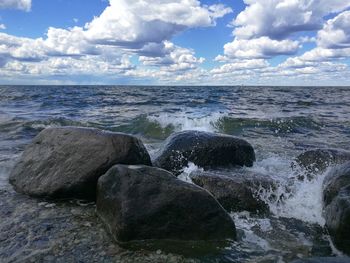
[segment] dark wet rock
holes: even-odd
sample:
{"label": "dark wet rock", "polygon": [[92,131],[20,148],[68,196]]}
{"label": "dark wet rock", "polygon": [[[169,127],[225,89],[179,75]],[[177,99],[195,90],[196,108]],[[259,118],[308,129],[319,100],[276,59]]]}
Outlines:
{"label": "dark wet rock", "polygon": [[197,171],[190,174],[191,181],[197,185],[209,191],[226,210],[236,212],[243,211],[247,211],[255,213],[267,213],[269,209],[268,205],[258,196],[259,192],[272,190],[275,186],[273,180],[265,175],[249,173],[241,174],[230,171]]}
{"label": "dark wet rock", "polygon": [[327,175],[324,181],[323,190],[323,195],[324,205],[326,206],[331,203],[334,198],[338,195],[342,188],[346,187],[346,186],[350,185],[350,162],[346,163],[346,164],[334,167]]}
{"label": "dark wet rock", "polygon": [[116,165],[98,180],[97,203],[97,213],[105,223],[109,231],[117,242],[126,242],[134,240],[160,239],[181,240],[220,240],[228,238],[235,238],[235,224],[228,214],[216,200],[205,190],[197,186],[181,181],[170,173],[162,169],[144,166],[134,166]]}
{"label": "dark wet rock", "polygon": [[27,196],[8,191],[0,190],[0,262],[53,262],[57,263],[96,262],[113,263],[117,262],[134,263],[154,263],[173,262],[171,263],[190,262],[194,263],[198,261],[191,259],[186,259],[182,256],[163,252],[159,255],[154,251],[146,249],[135,251],[131,251],[112,242],[109,235],[105,231],[102,223],[95,214],[95,204],[90,204],[83,206],[79,206],[75,201],[63,202],[56,202],[54,208],[47,208],[44,203],[36,199],[28,198]]}
{"label": "dark wet rock", "polygon": [[114,133],[95,129],[72,127],[62,127],[60,128],[49,128],[42,131],[26,148],[19,161],[11,172],[10,178],[10,182],[14,187],[16,191],[33,196],[39,197],[56,198],[64,198],[69,197],[95,199],[96,193],[96,186],[98,178],[106,172],[109,168],[118,163],[125,164],[151,164],[150,157],[141,141],[132,136],[120,133]]}
{"label": "dark wet rock", "polygon": [[314,257],[316,258],[312,258],[300,259],[292,261],[291,263],[348,263],[350,262],[350,258],[346,257]]}
{"label": "dark wet rock", "polygon": [[343,188],[339,193],[333,200],[325,209],[325,213],[326,225],[328,229],[334,243],[337,248],[346,254],[350,255],[350,185],[347,187]]}
{"label": "dark wet rock", "polygon": [[345,253],[350,255],[350,162],[338,167],[333,168],[327,176],[325,180],[324,187],[324,213],[326,221],[326,225],[334,243],[337,248]]}
{"label": "dark wet rock", "polygon": [[185,131],[181,132],[175,133],[165,141],[163,146],[154,159],[154,165],[172,172],[177,175],[180,174],[184,166],[187,166],[188,162],[192,162],[198,166],[206,169],[231,166],[252,166],[255,159],[255,155],[253,147],[247,141],[231,136],[227,135],[196,131]]}
{"label": "dark wet rock", "polygon": [[291,166],[299,166],[304,169],[310,174],[314,174],[324,172],[328,167],[333,165],[340,164],[350,161],[350,152],[345,150],[337,149],[317,149],[313,150],[307,151],[303,153],[296,157],[295,161]]}

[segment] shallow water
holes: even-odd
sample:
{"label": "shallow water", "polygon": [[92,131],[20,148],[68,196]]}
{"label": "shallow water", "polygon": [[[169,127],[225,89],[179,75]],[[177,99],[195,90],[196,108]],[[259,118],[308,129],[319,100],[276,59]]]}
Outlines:
{"label": "shallow water", "polygon": [[[332,250],[328,235],[323,229],[322,204],[321,193],[324,174],[317,176],[315,180],[302,182],[294,179],[296,175],[303,171],[292,171],[290,163],[300,153],[308,149],[328,147],[350,150],[350,88],[344,87],[162,87],[60,86],[1,86],[0,91],[0,188],[6,191],[11,189],[7,182],[9,171],[27,143],[39,132],[46,127],[74,125],[98,128],[129,133],[139,136],[145,143],[151,154],[157,150],[161,142],[174,131],[187,130],[191,129],[224,133],[246,138],[256,149],[257,161],[252,168],[244,168],[241,172],[250,171],[266,174],[274,178],[280,187],[271,192],[267,191],[260,194],[268,201],[273,215],[265,218],[257,218],[246,213],[232,214],[240,234],[240,242],[228,244],[225,249],[204,255],[193,255],[180,249],[174,252],[208,262],[287,262],[298,257],[335,255],[336,251]],[[271,199],[271,194],[282,198]],[[192,166],[186,172],[199,168]],[[186,181],[186,173],[181,176]]]}

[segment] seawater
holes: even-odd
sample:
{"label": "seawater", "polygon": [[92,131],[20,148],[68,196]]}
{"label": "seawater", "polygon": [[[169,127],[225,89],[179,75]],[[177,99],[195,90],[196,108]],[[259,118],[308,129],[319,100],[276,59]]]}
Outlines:
{"label": "seawater", "polygon": [[[114,86],[0,86],[0,188],[7,189],[11,187],[8,183],[8,175],[15,161],[32,138],[46,127],[73,126],[93,127],[113,131],[124,132],[138,136],[143,140],[151,155],[158,150],[162,141],[175,131],[188,130],[197,130],[222,133],[237,136],[247,140],[255,147],[257,160],[253,167],[241,169],[243,171],[256,172],[272,176],[278,185],[277,189],[261,191],[260,195],[268,202],[273,215],[266,217],[256,217],[245,212],[232,214],[239,232],[239,241],[230,245],[215,255],[204,255],[200,260],[210,262],[287,262],[292,259],[309,256],[328,256],[337,253],[330,243],[328,234],[323,228],[325,223],[322,213],[322,182],[327,172],[320,174],[313,180],[300,181],[295,178],[300,171],[292,170],[291,163],[296,156],[304,151],[316,148],[337,148],[350,150],[350,87],[228,87]],[[190,182],[188,175],[191,171],[202,168],[190,164],[179,178]],[[273,195],[279,198],[269,198]]]}

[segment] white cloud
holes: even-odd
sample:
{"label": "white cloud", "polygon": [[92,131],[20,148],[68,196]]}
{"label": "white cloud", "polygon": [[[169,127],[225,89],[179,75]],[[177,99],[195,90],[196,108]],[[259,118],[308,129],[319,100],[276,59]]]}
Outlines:
{"label": "white cloud", "polygon": [[238,71],[245,70],[251,70],[265,68],[269,66],[269,64],[266,60],[260,59],[257,59],[253,60],[237,60],[233,62],[220,66],[222,67],[211,69],[211,73],[215,75],[221,74],[225,74],[229,73],[230,74]]}
{"label": "white cloud", "polygon": [[140,56],[139,59],[145,66],[154,66],[161,67],[161,70],[172,71],[181,71],[193,69],[197,67],[197,65],[203,63],[205,59],[203,58],[199,58],[195,57],[194,51],[189,49],[179,47],[168,41],[164,41],[164,51],[165,55],[161,57]]}
{"label": "white cloud", "polygon": [[244,11],[242,11],[232,23],[236,28],[234,30],[234,35],[239,38],[246,39],[254,38],[263,36],[267,36],[273,39],[283,39],[295,32],[307,31],[321,29],[323,22],[323,18],[326,14],[341,12],[350,6],[350,1],[346,0],[263,0],[243,0],[248,5]]}
{"label": "white cloud", "polygon": [[[299,48],[299,44],[297,41],[285,40],[279,41],[271,39],[267,37],[260,37],[260,38],[248,40],[242,39],[236,39],[232,42],[225,44],[224,49],[224,54],[229,58],[249,58],[253,59],[260,58],[270,58],[279,55],[288,55],[295,54]],[[216,59],[220,61],[221,56]]]}
{"label": "white cloud", "polygon": [[202,6],[198,0],[182,0],[178,1],[170,0],[137,0],[133,1],[119,0],[110,0],[110,4],[101,15],[85,26],[87,38],[91,41],[99,44],[120,46],[132,49],[141,49],[145,46],[151,43],[161,43],[166,40],[170,40],[174,35],[189,28],[213,26],[217,18],[220,18],[233,10],[222,5]]}
{"label": "white cloud", "polygon": [[344,59],[350,57],[350,11],[345,11],[334,18],[327,21],[324,26],[322,30],[318,31],[317,38],[317,47],[314,48],[306,52],[300,56],[292,58],[288,58],[283,65],[288,66],[295,67],[299,67],[308,66],[314,62],[328,62],[339,59]]}
{"label": "white cloud", "polygon": [[0,9],[17,9],[27,11],[27,12],[30,11],[31,7],[31,0],[1,0],[0,3]]}
{"label": "white cloud", "polygon": [[350,48],[350,11],[345,11],[337,16],[333,19],[328,20],[326,24],[324,25],[323,29],[318,32],[318,37],[317,42],[320,47],[333,49],[344,48]]}
{"label": "white cloud", "polygon": [[6,26],[4,24],[0,24],[0,30],[5,30],[6,28]]}
{"label": "white cloud", "polygon": [[87,72],[93,74],[111,74],[114,70],[114,74],[135,75],[140,74],[125,56],[137,54],[144,67],[156,67],[160,70],[154,70],[153,74],[167,76],[170,80],[170,75],[181,76],[190,76],[185,71],[196,71],[199,65],[204,62],[204,58],[197,58],[193,50],[179,47],[169,41],[176,33],[194,27],[201,27],[214,26],[217,19],[232,11],[223,5],[202,6],[198,0],[183,0],[179,1],[169,0],[140,0],[129,2],[122,0],[110,0],[110,4],[101,14],[83,27],[75,27],[68,29],[63,29],[50,27],[45,38],[39,38],[35,39],[11,36],[0,32],[0,63],[1,73],[6,74],[23,72],[23,74],[51,74],[55,75],[64,74],[70,75]]}

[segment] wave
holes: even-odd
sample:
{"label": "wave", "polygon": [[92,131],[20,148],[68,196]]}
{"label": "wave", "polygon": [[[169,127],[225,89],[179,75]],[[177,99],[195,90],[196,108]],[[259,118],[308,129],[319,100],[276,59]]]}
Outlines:
{"label": "wave", "polygon": [[241,135],[248,131],[252,131],[258,133],[267,133],[270,135],[280,135],[292,133],[306,134],[313,130],[320,130],[323,124],[310,117],[297,117],[269,119],[236,118],[224,112],[217,112],[206,114],[180,112],[178,113],[143,114],[133,118],[106,122],[93,120],[74,120],[62,117],[39,120],[29,120],[18,118],[7,119],[0,122],[0,132],[16,133],[23,132],[27,132],[33,134],[49,127],[73,126],[90,127],[119,132],[123,132],[140,136],[145,138],[157,140],[163,140],[169,136],[172,132],[187,130],[196,130],[210,132],[216,132],[234,135]]}

